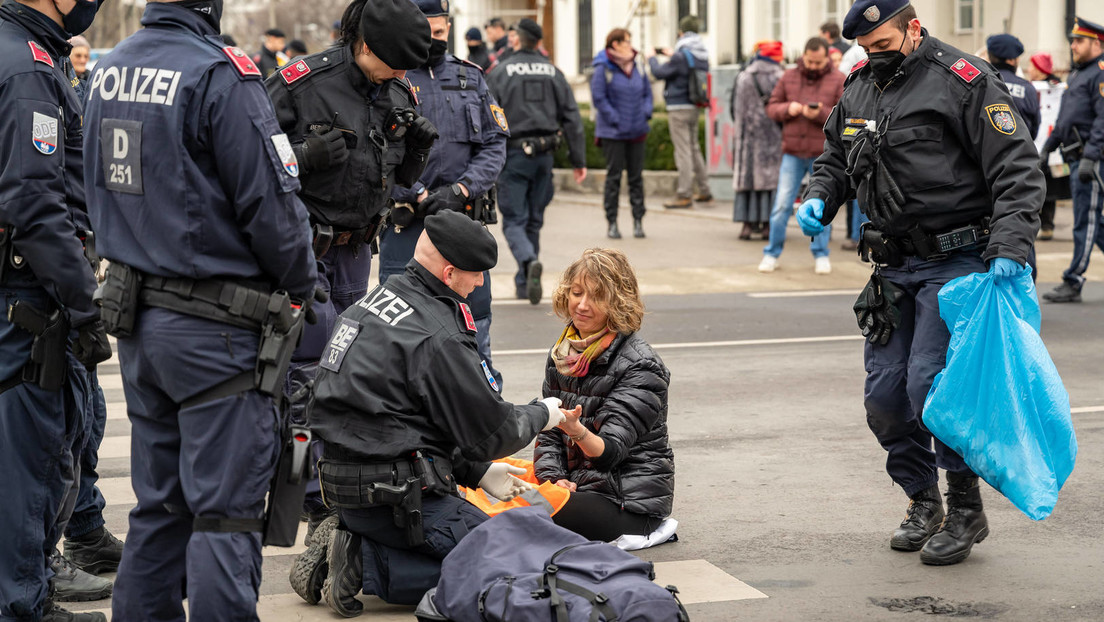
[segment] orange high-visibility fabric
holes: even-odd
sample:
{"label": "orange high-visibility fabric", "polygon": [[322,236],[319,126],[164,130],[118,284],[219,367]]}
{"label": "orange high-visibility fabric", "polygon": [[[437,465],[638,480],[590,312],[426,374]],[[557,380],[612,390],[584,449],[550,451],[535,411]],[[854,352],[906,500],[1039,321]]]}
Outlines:
{"label": "orange high-visibility fabric", "polygon": [[[493,504],[482,489],[472,489],[460,487],[461,493],[469,503],[474,505],[489,516],[493,516],[508,510],[521,507],[529,507],[535,504],[531,495],[539,495],[551,508],[550,514],[554,515],[560,510],[570,497],[570,491],[551,482],[544,482],[535,489],[508,501],[501,501]],[[495,461],[526,469],[526,474],[518,477],[532,484],[537,485],[532,461],[512,458],[505,458]]]}

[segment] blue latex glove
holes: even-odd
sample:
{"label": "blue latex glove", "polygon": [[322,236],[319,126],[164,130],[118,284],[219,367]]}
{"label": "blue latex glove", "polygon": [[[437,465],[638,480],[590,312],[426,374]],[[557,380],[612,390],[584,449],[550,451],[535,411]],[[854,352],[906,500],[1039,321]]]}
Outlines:
{"label": "blue latex glove", "polygon": [[1012,259],[1000,257],[993,259],[990,263],[990,267],[989,272],[999,279],[1012,277],[1020,274],[1023,269],[1023,265]]}
{"label": "blue latex glove", "polygon": [[798,207],[796,215],[797,220],[802,230],[805,235],[814,236],[820,233],[824,230],[824,226],[819,219],[824,215],[825,204],[823,200],[818,198],[812,198],[806,200]]}

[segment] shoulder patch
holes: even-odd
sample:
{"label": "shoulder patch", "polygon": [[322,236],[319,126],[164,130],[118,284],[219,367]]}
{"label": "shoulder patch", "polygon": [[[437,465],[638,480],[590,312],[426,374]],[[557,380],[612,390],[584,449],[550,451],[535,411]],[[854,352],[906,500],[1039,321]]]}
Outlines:
{"label": "shoulder patch", "polygon": [[297,80],[310,73],[311,69],[304,60],[300,60],[280,70],[280,73],[286,83],[290,85]]}
{"label": "shoulder patch", "polygon": [[869,60],[867,59],[862,59],[854,65],[849,73],[849,75],[854,73],[860,69],[868,64]]}
{"label": "shoulder patch", "polygon": [[970,83],[981,74],[981,71],[979,70],[963,58],[961,58],[950,65],[950,71],[957,75],[967,83]]}
{"label": "shoulder patch", "polygon": [[227,46],[222,48],[223,52],[225,53],[237,70],[243,76],[254,76],[261,77],[261,73],[257,66],[244,51],[237,47]]}
{"label": "shoulder patch", "polygon": [[32,53],[34,61],[44,63],[51,67],[54,67],[54,61],[47,51],[40,45],[33,41],[27,41]]}
{"label": "shoulder patch", "polygon": [[1017,128],[1016,120],[1011,107],[1006,104],[993,104],[985,107],[986,112],[991,124],[995,129],[1003,134],[1009,135],[1013,135]]}
{"label": "shoulder patch", "polygon": [[509,128],[504,110],[500,106],[490,103],[489,108],[493,118],[500,128],[505,132],[509,132]]}
{"label": "shoulder patch", "polygon": [[1104,70],[1104,60],[1100,60],[1102,61],[1098,61],[1098,67],[1102,70]]}
{"label": "shoulder patch", "polygon": [[320,359],[320,367],[335,373],[339,372],[348,349],[361,329],[361,325],[357,322],[345,317],[339,317],[340,322],[334,331],[329,342]]}
{"label": "shoulder patch", "polygon": [[477,328],[469,306],[465,303],[459,303],[459,307],[467,330],[472,333],[477,333]]}

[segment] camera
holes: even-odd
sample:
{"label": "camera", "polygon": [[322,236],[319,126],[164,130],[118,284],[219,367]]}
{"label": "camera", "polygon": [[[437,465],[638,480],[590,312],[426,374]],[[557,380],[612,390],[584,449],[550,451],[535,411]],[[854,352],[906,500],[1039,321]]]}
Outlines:
{"label": "camera", "polygon": [[416,112],[411,108],[402,108],[396,107],[391,109],[385,121],[385,130],[388,142],[396,142],[402,139],[405,135],[410,125],[416,120],[417,116]]}

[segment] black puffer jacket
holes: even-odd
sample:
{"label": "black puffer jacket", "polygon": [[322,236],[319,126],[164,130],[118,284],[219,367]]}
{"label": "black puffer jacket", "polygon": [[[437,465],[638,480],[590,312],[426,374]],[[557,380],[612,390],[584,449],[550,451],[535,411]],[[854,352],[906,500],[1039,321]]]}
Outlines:
{"label": "black puffer jacket", "polygon": [[581,378],[564,376],[557,371],[551,357],[547,360],[543,396],[561,398],[564,408],[569,410],[580,404],[583,408],[582,423],[605,442],[606,449],[601,456],[589,458],[557,428],[538,435],[535,453],[535,473],[540,481],[570,480],[576,484],[578,490],[596,493],[621,505],[627,511],[663,518],[671,514],[674,489],[674,467],[673,454],[668,442],[667,426],[669,371],[651,347],[636,334],[617,336],[608,350],[591,363],[589,374]]}

